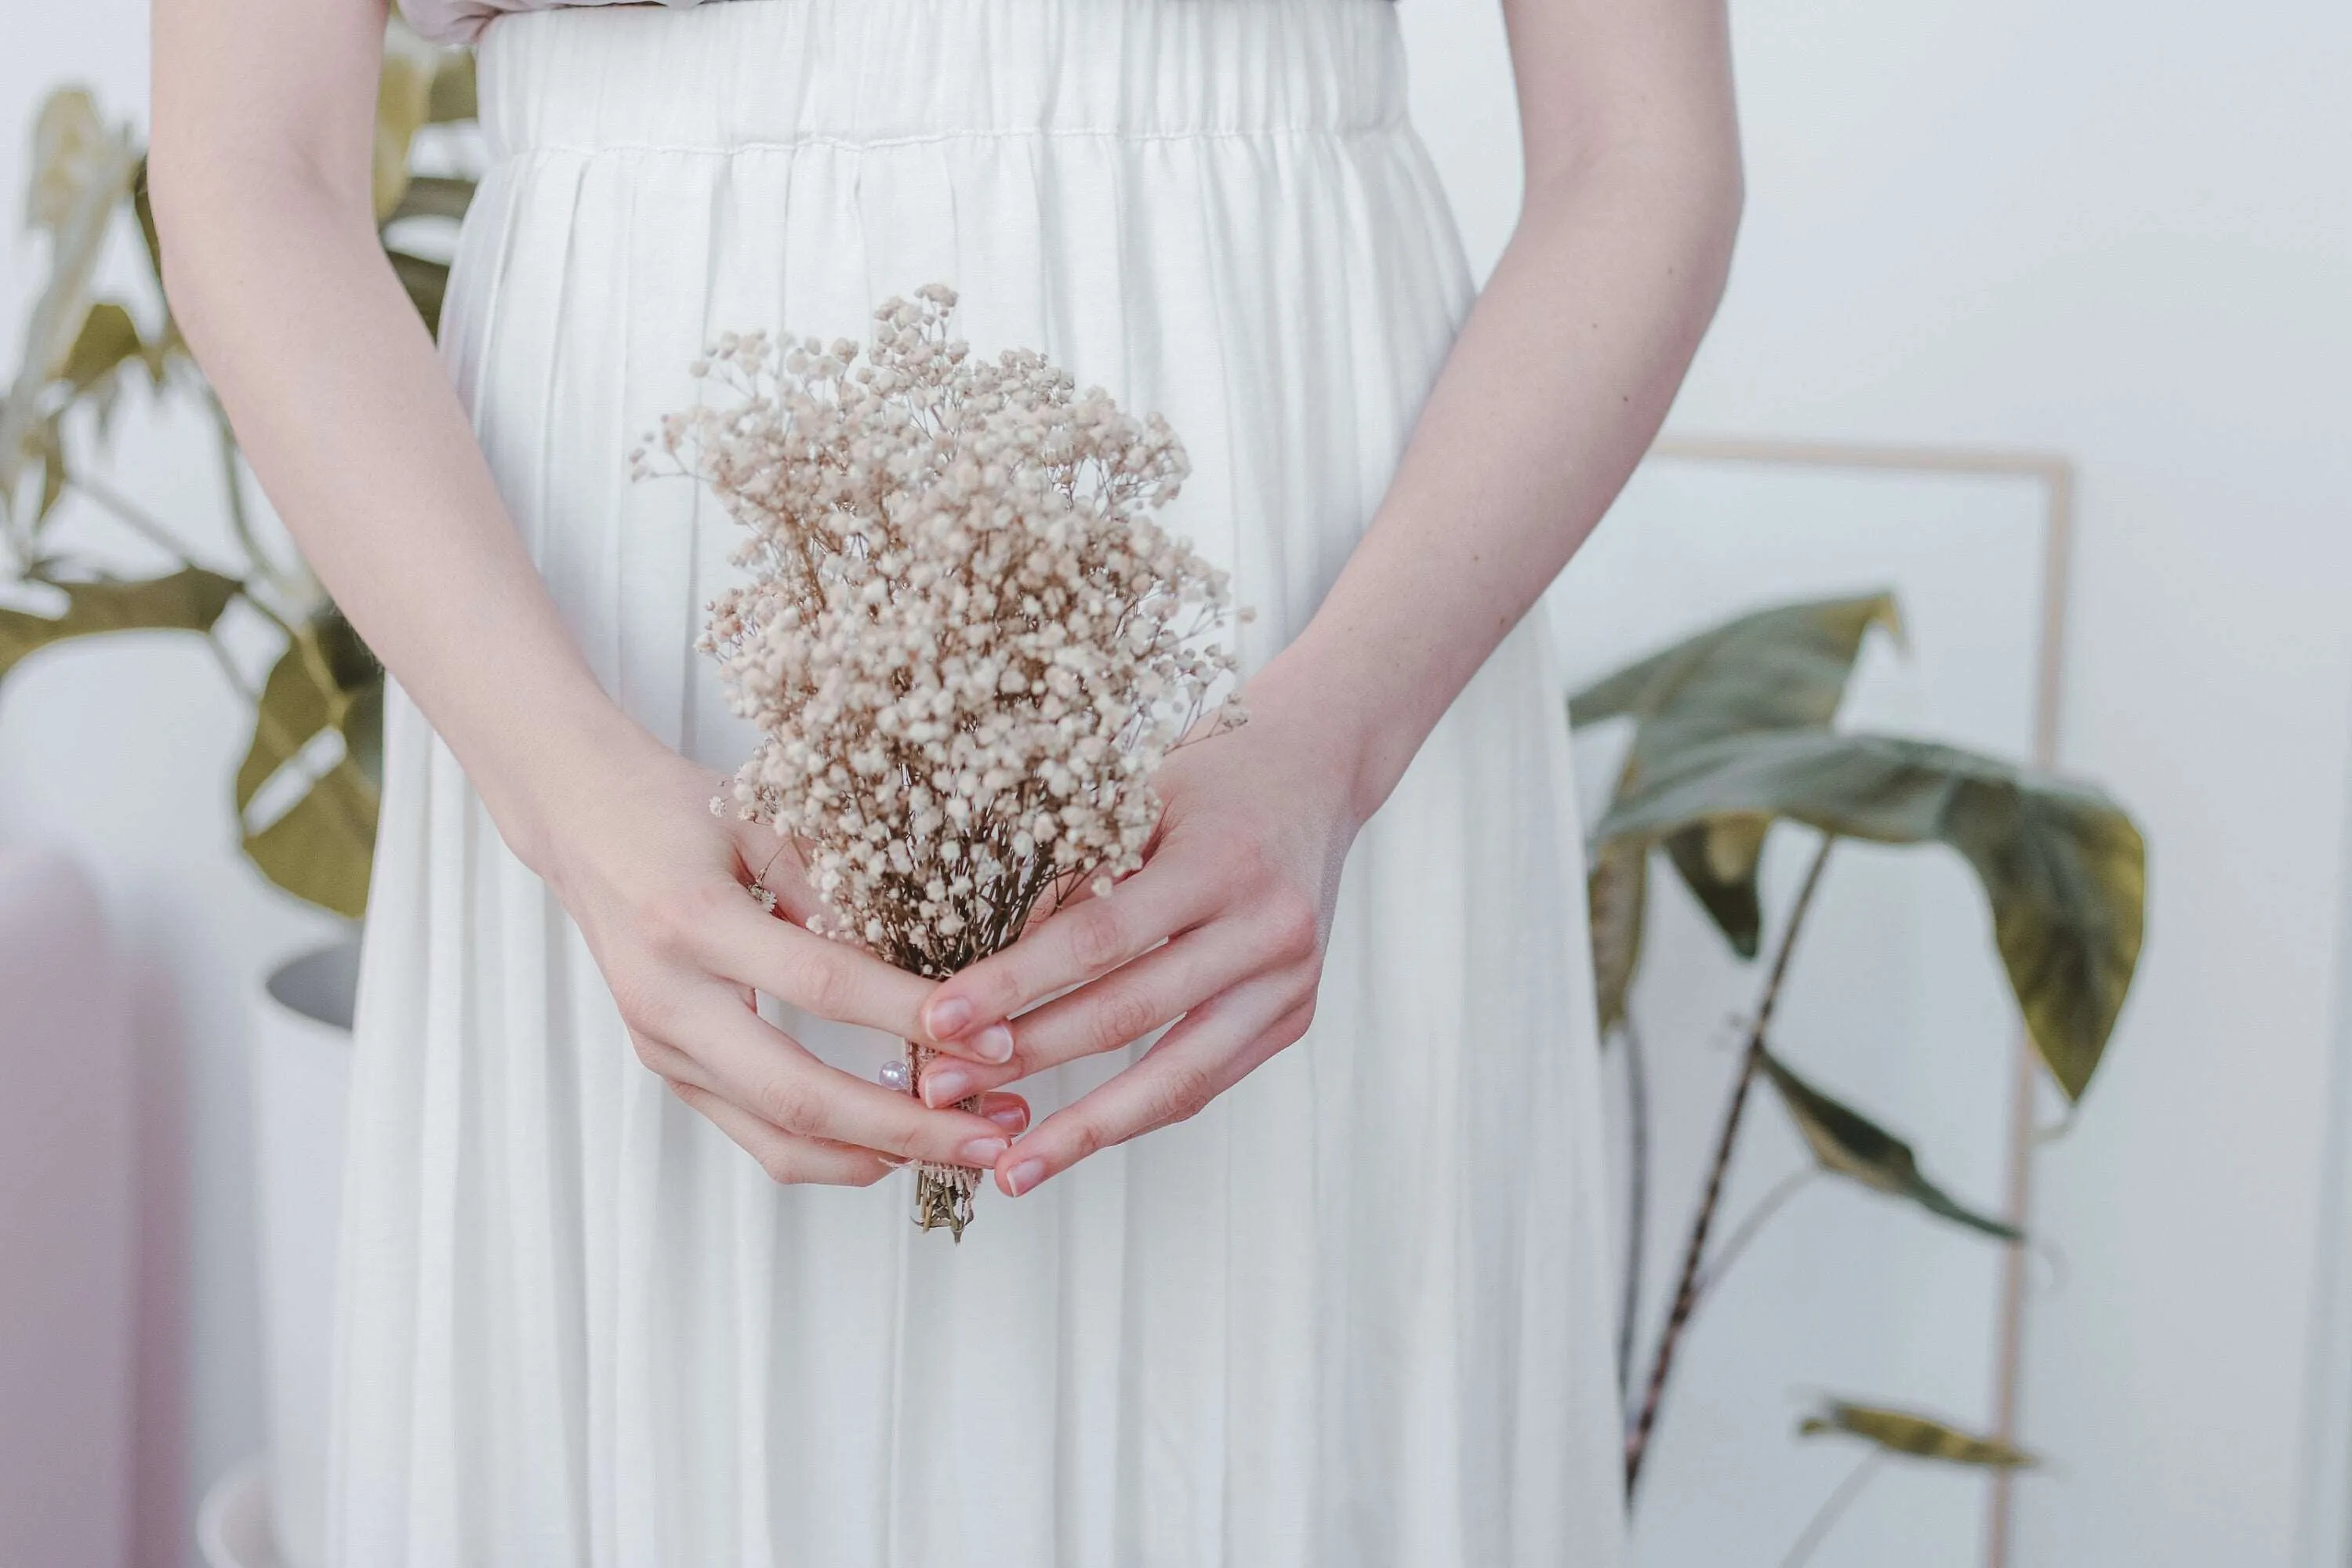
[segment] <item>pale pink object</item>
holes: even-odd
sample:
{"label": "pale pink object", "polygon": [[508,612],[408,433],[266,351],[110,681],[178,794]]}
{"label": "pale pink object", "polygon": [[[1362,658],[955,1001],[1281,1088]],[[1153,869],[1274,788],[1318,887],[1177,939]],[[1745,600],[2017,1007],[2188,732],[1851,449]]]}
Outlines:
{"label": "pale pink object", "polygon": [[116,1564],[129,1560],[136,1291],[135,1084],[123,983],[91,884],[73,862],[54,852],[0,847],[0,1563],[36,1565]]}
{"label": "pale pink object", "polygon": [[[400,0],[400,9],[413,28],[424,37],[443,43],[472,43],[498,15],[576,5],[646,4],[654,0]],[[680,6],[697,5],[699,0],[657,0],[661,4]]]}

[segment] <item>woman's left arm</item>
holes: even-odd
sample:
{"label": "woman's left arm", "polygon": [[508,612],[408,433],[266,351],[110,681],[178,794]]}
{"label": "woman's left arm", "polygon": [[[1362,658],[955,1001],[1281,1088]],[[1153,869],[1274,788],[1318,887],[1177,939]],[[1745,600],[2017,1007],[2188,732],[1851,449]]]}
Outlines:
{"label": "woman's left arm", "polygon": [[1308,626],[1247,683],[1248,724],[1171,754],[1158,781],[1167,809],[1144,868],[1103,897],[1074,903],[933,993],[924,1021],[947,1051],[925,1075],[924,1098],[936,1106],[1080,1056],[1118,1047],[1179,1019],[1141,1060],[1037,1126],[998,1162],[999,1186],[1016,1196],[1098,1150],[1188,1116],[1306,1031],[1346,850],[1451,703],[1596,524],[1654,437],[1721,294],[1742,198],[1723,0],[1503,0],[1523,125],[1527,187],[1515,233],[1451,349],[1376,517]]}

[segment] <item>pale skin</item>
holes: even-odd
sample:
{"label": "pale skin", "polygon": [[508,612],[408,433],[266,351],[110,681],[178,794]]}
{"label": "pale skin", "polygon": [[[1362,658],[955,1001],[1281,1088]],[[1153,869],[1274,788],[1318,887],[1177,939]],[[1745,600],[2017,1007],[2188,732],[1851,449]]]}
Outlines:
{"label": "pale skin", "polygon": [[[814,903],[766,829],[715,819],[705,806],[722,781],[670,751],[611,701],[576,649],[525,550],[428,337],[381,253],[369,201],[370,144],[385,0],[154,0],[152,184],[174,314],[229,410],[253,467],[320,577],[463,765],[509,848],[555,890],[608,980],[642,1061],[780,1182],[867,1184],[910,1158],[982,1166],[1016,1197],[1103,1150],[1192,1115],[1307,1032],[1349,847],[1454,698],[1591,530],[1654,435],[1721,293],[1742,198],[1723,0],[1503,0],[1521,110],[1528,184],[1520,221],[1454,344],[1370,528],[1307,628],[1247,682],[1248,724],[1173,753],[1159,780],[1167,811],[1144,867],[1107,894],[1054,911],[1004,952],[936,984],[800,928]],[[917,1100],[833,1068],[757,1015],[754,994],[940,1047]],[[1009,1085],[1051,1066],[1124,1047],[1167,1029],[1126,1069],[1037,1124]],[[744,887],[764,867],[786,920],[763,915]]]}

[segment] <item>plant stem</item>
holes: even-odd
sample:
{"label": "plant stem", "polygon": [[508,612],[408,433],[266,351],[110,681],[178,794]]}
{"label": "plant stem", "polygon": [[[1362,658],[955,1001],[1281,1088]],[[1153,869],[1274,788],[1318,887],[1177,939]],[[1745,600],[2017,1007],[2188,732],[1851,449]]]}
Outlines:
{"label": "plant stem", "polygon": [[1874,1449],[1866,1455],[1818,1510],[1782,1563],[1780,1568],[1802,1568],[1832,1527],[1876,1472],[1886,1455],[1883,1449]]}
{"label": "plant stem", "polygon": [[214,632],[205,634],[205,640],[227,682],[239,697],[260,714],[259,693],[252,688],[236,664],[229,652]]}
{"label": "plant stem", "polygon": [[1629,1010],[1620,1022],[1620,1039],[1625,1065],[1628,1130],[1628,1163],[1625,1247],[1619,1328],[1618,1369],[1621,1402],[1630,1399],[1643,1273],[1645,1264],[1650,1156],[1650,1122],[1645,1068],[1640,1035]]}
{"label": "plant stem", "polygon": [[198,564],[188,554],[184,545],[157,520],[104,483],[84,475],[73,475],[67,480],[67,488],[87,495],[125,526],[173,557],[175,563],[183,568]]}
{"label": "plant stem", "polygon": [[238,443],[226,412],[216,393],[207,382],[203,389],[216,426],[229,519],[236,536],[250,563],[250,574],[276,587],[279,585],[278,566],[262,548],[253,530],[241,483]]}
{"label": "plant stem", "polygon": [[1703,1268],[1698,1283],[1698,1299],[1702,1300],[1716,1289],[1724,1275],[1772,1215],[1794,1195],[1805,1188],[1819,1173],[1818,1167],[1809,1166],[1786,1175],[1748,1215]]}
{"label": "plant stem", "polygon": [[1706,1242],[1722,1194],[1750,1089],[1761,1063],[1767,1034],[1781,992],[1794,948],[1836,838],[1825,834],[1805,877],[1790,913],[1748,1032],[1698,1208],[1684,1247],[1684,1261],[1673,1303],[1659,1339],[1641,1409],[1626,1438],[1625,1483],[1629,1504],[1633,1495],[1677,1350],[1696,1302]]}

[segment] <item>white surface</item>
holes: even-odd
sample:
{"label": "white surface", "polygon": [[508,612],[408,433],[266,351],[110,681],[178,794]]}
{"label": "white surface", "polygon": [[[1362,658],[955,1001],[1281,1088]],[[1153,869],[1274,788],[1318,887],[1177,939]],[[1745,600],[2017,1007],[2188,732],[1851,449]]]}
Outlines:
{"label": "white surface", "polygon": [[136,1173],[142,1160],[134,1131],[137,1061],[129,1030],[124,974],[87,871],[63,853],[0,843],[0,1564],[27,1568],[101,1568],[123,1562],[131,1533],[131,1439],[135,1349]]}
{"label": "white surface", "polygon": [[[2022,760],[2032,744],[2048,495],[2030,479],[1652,459],[1549,601],[1566,671],[1578,685],[1701,628],[1764,605],[1894,588],[1906,616],[1908,654],[1874,632],[1851,687],[1843,727],[1927,737]],[[2001,1250],[1987,1239],[1849,1184],[1819,1180],[1781,1211],[1700,1310],[1675,1373],[1635,1517],[1635,1562],[1654,1565],[1775,1562],[1857,1459],[1850,1442],[1797,1439],[1792,1427],[1818,1394],[1928,1409],[1978,1426],[1990,1422]],[[1807,1079],[1912,1140],[1930,1177],[1978,1209],[1998,1213],[2003,1188],[2014,1005],[1992,949],[1983,898],[1965,867],[1948,851],[1846,845],[1835,851],[1791,970],[1776,1027],[1776,1047]],[[1673,1282],[1736,1062],[1734,1047],[1816,838],[1784,827],[1767,847],[1765,960],[1739,964],[1661,857],[1654,861],[1650,942],[1632,1005],[1645,1043],[1654,1121],[1652,1213],[1640,1373]],[[1881,1475],[1811,1560],[1817,1568],[1859,1568],[1896,1560],[1917,1568],[1958,1568],[1982,1561],[1985,1488],[1975,1476],[1897,1465]],[[1811,1164],[1774,1094],[1757,1085],[1715,1233],[1718,1246],[1783,1175]],[[1596,813],[1613,784],[1626,727],[1589,729],[1580,745],[1585,796]],[[1622,1053],[1612,1053],[1612,1115],[1622,1104]]]}
{"label": "white surface", "polygon": [[[191,637],[142,635],[43,653],[0,683],[0,837],[67,847],[94,874],[121,962],[142,1060],[140,1203],[142,1237],[132,1561],[139,1568],[182,1568],[194,1557],[189,1526],[200,1489],[264,1442],[245,1037],[251,980],[280,956],[333,935],[339,926],[269,888],[236,852],[228,787],[247,742],[249,721],[205,650]],[[40,246],[18,231],[34,107],[51,87],[72,79],[93,87],[109,118],[144,121],[148,62],[144,0],[89,0],[62,8],[0,2],[0,360],[13,374],[22,317],[47,264]],[[110,482],[158,515],[188,521],[194,548],[224,560],[228,542],[211,426],[186,409],[159,420],[146,394],[133,386],[116,413]],[[126,570],[152,569],[157,561],[82,502],[67,501],[57,538],[102,543]],[[105,276],[130,292],[143,265],[134,227],[119,229]]]}
{"label": "white surface", "polygon": [[342,944],[306,955],[276,971],[253,998],[252,1068],[268,1403],[269,1480],[274,1535],[288,1568],[323,1568],[327,1561],[325,1518],[334,1294],[352,1045],[348,1024],[357,948]]}
{"label": "white surface", "polygon": [[[2037,1222],[2065,1254],[2065,1287],[2038,1302],[2030,1332],[2024,1431],[2064,1467],[2020,1490],[2017,1564],[2275,1568],[2293,1560],[2310,1426],[2308,1359],[2344,904],[2347,699],[2352,699],[2352,182],[2341,177],[2352,130],[2352,8],[2336,0],[2258,0],[2247,5],[2018,0],[1733,4],[1749,196],[1730,293],[1673,420],[1692,432],[2056,448],[2075,458],[2084,479],[2061,761],[2107,784],[2140,817],[2152,843],[2150,937],[2137,993],[2076,1132],[2041,1160]],[[1514,161],[1492,8],[1461,0],[1402,0],[1416,49],[1416,102],[1482,260],[1505,237]]]}

